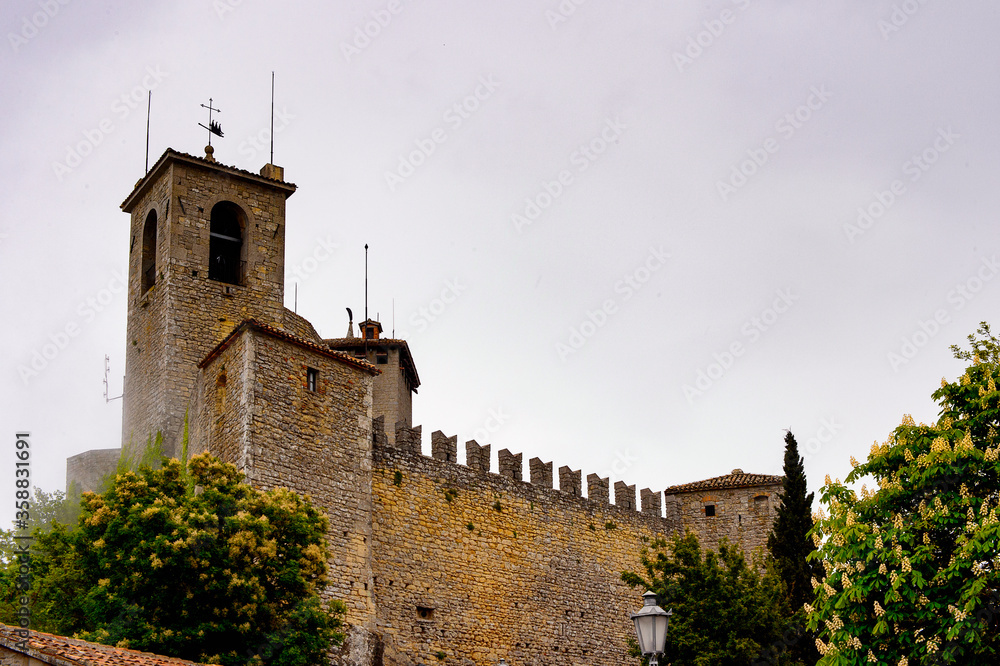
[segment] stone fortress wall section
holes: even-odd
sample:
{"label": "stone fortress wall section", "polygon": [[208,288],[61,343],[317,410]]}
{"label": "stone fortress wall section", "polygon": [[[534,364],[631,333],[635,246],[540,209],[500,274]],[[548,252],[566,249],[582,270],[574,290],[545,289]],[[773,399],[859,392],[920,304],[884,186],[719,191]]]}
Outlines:
{"label": "stone fortress wall section", "polygon": [[[442,653],[449,664],[496,664],[502,656],[509,664],[624,665],[634,661],[626,656],[628,638],[633,634],[628,615],[640,607],[642,590],[631,589],[620,580],[623,570],[641,572],[640,553],[654,538],[671,536],[682,525],[663,517],[658,494],[643,490],[643,510],[636,510],[635,487],[617,483],[616,504],[609,504],[607,480],[591,475],[591,497],[581,497],[581,472],[562,468],[560,489],[553,489],[552,463],[530,460],[530,481],[522,481],[521,454],[499,451],[500,474],[489,473],[490,449],[469,441],[466,446],[466,465],[457,464],[457,438],[433,432],[431,458],[420,453],[420,428],[398,428],[394,447],[379,439],[380,424],[376,422],[373,455],[373,571],[376,609],[386,657],[405,654],[416,663],[436,663]],[[411,663],[400,657],[384,663]]]}

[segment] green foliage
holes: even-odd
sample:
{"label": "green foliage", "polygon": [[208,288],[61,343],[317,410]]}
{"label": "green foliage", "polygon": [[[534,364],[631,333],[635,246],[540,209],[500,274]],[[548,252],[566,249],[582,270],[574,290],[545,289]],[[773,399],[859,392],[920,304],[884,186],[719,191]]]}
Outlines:
{"label": "green foliage", "polygon": [[397,470],[394,472],[393,479],[393,485],[400,486],[402,482],[403,476],[401,472]]}
{"label": "green foliage", "polygon": [[[645,576],[630,571],[622,574],[622,580],[630,586],[655,592],[661,599],[660,606],[673,612],[667,637],[666,651],[660,662],[696,666],[747,666],[758,663],[781,664],[789,663],[788,658],[780,653],[786,642],[783,635],[789,628],[786,622],[785,590],[775,570],[759,561],[748,566],[740,548],[722,541],[718,551],[701,550],[696,536],[689,532],[683,536],[676,535],[668,541],[657,539],[640,554]],[[773,651],[773,660],[762,662]],[[632,654],[638,656],[637,647]]]}
{"label": "green foliage", "polygon": [[80,602],[86,591],[85,579],[72,546],[72,537],[66,525],[57,522],[49,524],[48,528],[37,527],[30,542],[21,541],[30,551],[30,584],[19,576],[18,569],[22,559],[11,556],[0,572],[0,620],[8,625],[17,624],[17,615],[23,593],[27,593],[30,603],[32,628],[62,635],[71,635],[83,623],[84,617]]}
{"label": "green foliage", "polygon": [[[163,457],[163,440],[162,433],[158,431],[155,436],[151,434],[147,437],[147,442],[140,451],[133,451],[131,437],[128,446],[122,446],[114,471],[102,476],[99,486],[101,494],[106,492],[113,484],[118,476],[130,471],[134,472],[144,465],[153,468],[158,468]],[[182,475],[187,479],[187,450],[188,424],[186,411],[185,418],[184,431],[183,470]]]}
{"label": "green foliage", "polygon": [[1000,656],[1000,531],[997,508],[1000,503],[1000,470],[997,428],[1000,417],[1000,345],[983,323],[976,335],[969,336],[972,352],[952,349],[971,364],[957,381],[943,383],[932,395],[942,408],[937,423],[917,425],[908,414],[884,444],[874,444],[866,462],[856,465],[845,481],[849,483],[873,477],[878,487],[873,493],[863,486],[860,496],[840,482],[827,480],[821,496],[831,515],[820,519],[812,532],[826,574],[817,587],[809,619],[811,629],[820,631],[821,664],[995,664]]}
{"label": "green foliage", "polygon": [[458,496],[458,491],[452,488],[444,489],[444,495],[447,502],[450,503]]}
{"label": "green foliage", "polygon": [[[58,597],[73,603],[57,617],[45,618],[36,613],[34,628],[191,660],[225,665],[264,664],[295,666],[324,663],[326,650],[343,638],[339,632],[345,607],[336,601],[324,610],[317,595],[326,582],[325,517],[297,494],[281,488],[263,492],[242,483],[239,471],[203,453],[190,459],[190,477],[201,492],[189,492],[177,460],[165,460],[159,470],[146,467],[119,475],[104,495],[84,494],[81,524],[75,532],[53,531],[50,541],[38,544],[38,561],[53,563],[48,570],[40,571],[30,590],[36,609]],[[54,581],[62,581],[65,592],[52,589]]]}
{"label": "green foliage", "polygon": [[[774,565],[786,588],[789,608],[793,613],[793,625],[804,628],[806,622],[804,605],[814,597],[810,579],[821,575],[822,569],[818,562],[806,560],[815,548],[808,535],[813,526],[812,513],[813,493],[808,493],[803,459],[799,454],[797,443],[793,434],[788,431],[785,436],[784,478],[779,507],[767,543],[768,549],[774,561]],[[797,658],[812,665],[820,658],[814,643],[815,636],[802,630],[799,640],[790,647],[790,652]]]}

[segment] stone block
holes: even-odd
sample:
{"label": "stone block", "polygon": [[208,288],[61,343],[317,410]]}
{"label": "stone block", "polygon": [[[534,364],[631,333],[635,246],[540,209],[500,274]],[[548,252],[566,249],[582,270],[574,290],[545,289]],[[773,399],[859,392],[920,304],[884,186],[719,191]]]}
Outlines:
{"label": "stone block", "polygon": [[661,493],[652,491],[647,488],[640,490],[641,510],[642,513],[659,517],[662,516]]}
{"label": "stone block", "polygon": [[582,493],[581,470],[572,470],[567,466],[561,466],[559,470],[560,491],[580,497]]}
{"label": "stone block", "polygon": [[588,498],[593,501],[605,504],[609,503],[609,478],[602,478],[597,474],[589,474],[587,478],[588,486]]}
{"label": "stone block", "polygon": [[471,469],[486,473],[490,471],[490,455],[491,447],[489,444],[483,445],[479,445],[475,440],[471,440],[466,443],[466,465]]}
{"label": "stone block", "polygon": [[441,430],[433,432],[431,436],[432,454],[433,458],[447,462],[457,463],[457,436],[447,437]]}
{"label": "stone block", "polygon": [[636,502],[635,485],[630,486],[621,481],[616,481],[614,486],[615,502],[616,506],[630,510],[636,510]]}
{"label": "stone block", "polygon": [[539,485],[548,488],[552,488],[553,484],[553,462],[544,462],[540,459],[536,457],[529,460],[530,482],[535,485]]}
{"label": "stone block", "polygon": [[522,481],[523,472],[522,453],[514,454],[507,449],[502,449],[498,454],[499,471],[500,475],[517,481]]}
{"label": "stone block", "polygon": [[400,421],[395,424],[395,443],[397,448],[414,453],[422,453],[421,443],[422,437],[422,426],[408,427],[405,421]]}

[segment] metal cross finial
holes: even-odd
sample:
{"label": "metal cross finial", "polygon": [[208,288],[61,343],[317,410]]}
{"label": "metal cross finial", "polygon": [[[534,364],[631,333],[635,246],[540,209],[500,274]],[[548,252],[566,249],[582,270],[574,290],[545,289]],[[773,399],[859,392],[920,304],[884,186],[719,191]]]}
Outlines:
{"label": "metal cross finial", "polygon": [[211,146],[211,139],[212,133],[222,138],[224,135],[221,126],[218,122],[212,120],[212,112],[221,112],[221,110],[212,107],[213,100],[211,97],[208,105],[201,104],[202,107],[209,109],[209,125],[207,126],[201,123],[198,125],[209,131],[208,145]]}

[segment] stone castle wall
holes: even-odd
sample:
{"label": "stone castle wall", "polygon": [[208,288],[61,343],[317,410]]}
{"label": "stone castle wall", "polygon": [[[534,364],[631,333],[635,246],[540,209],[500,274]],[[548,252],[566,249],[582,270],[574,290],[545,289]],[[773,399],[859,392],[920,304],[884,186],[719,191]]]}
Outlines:
{"label": "stone castle wall", "polygon": [[567,491],[553,489],[552,464],[532,460],[532,482],[520,481],[520,456],[501,451],[505,476],[488,473],[489,453],[470,442],[467,466],[454,463],[455,439],[436,433],[434,458],[422,456],[410,437],[410,450],[379,444],[374,446],[372,567],[379,629],[383,634],[387,664],[432,664],[443,654],[447,663],[470,665],[496,664],[502,656],[512,665],[623,666],[635,660],[626,656],[627,640],[634,634],[628,615],[642,606],[641,591],[630,588],[620,581],[623,570],[641,571],[640,551],[652,539],[673,534],[681,526],[662,517],[655,494],[645,493],[646,512],[635,510],[635,488],[621,485],[615,506],[608,503],[607,492],[596,498],[580,497],[580,473],[561,469]]}
{"label": "stone castle wall", "polygon": [[[430,458],[421,454],[420,428],[409,428],[411,393],[399,368],[399,348],[390,348],[388,363],[373,366],[322,347],[310,322],[283,307],[284,200],[295,187],[169,151],[122,207],[132,213],[123,444],[134,448],[162,431],[166,455],[179,457],[183,424],[188,419],[190,455],[206,450],[244,470],[249,482],[260,488],[286,487],[307,496],[328,515],[330,583],[323,596],[347,604],[348,640],[332,661],[339,665],[372,666],[444,663],[483,666],[504,658],[512,665],[632,665],[624,650],[633,630],[627,616],[641,606],[641,592],[621,583],[622,571],[639,571],[642,546],[686,527],[697,531],[704,547],[716,547],[723,535],[749,549],[764,543],[773,519],[775,487],[718,489],[670,495],[643,489],[589,475],[585,484],[580,472],[532,458],[525,481],[522,454],[497,452],[499,474],[490,473],[490,447],[467,442],[464,466],[458,463],[457,438],[433,432]],[[231,285],[208,279],[209,217],[213,204],[231,200],[245,212],[243,284]],[[156,283],[143,293],[140,273],[143,225],[150,210],[157,210]],[[319,371],[315,391],[307,384],[309,368]],[[716,517],[704,516],[708,502],[716,507]],[[397,431],[393,413],[403,421]]]}

